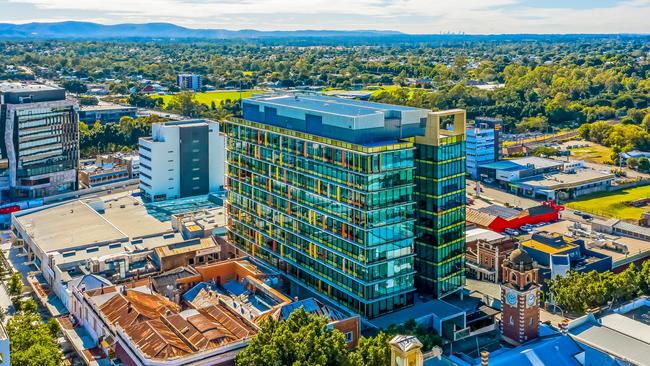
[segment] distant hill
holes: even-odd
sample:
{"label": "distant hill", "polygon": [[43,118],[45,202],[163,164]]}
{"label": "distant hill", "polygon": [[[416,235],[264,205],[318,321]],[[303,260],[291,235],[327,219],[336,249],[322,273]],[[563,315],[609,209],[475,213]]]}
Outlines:
{"label": "distant hill", "polygon": [[36,23],[18,24],[0,23],[0,38],[5,39],[141,39],[145,38],[152,39],[160,38],[167,39],[175,38],[188,39],[247,39],[274,38],[325,38],[332,37],[336,38],[345,37],[379,37],[400,35],[403,33],[392,31],[360,30],[356,31],[310,30],[282,31],[270,31],[242,30],[236,31],[221,29],[193,29],[167,23],[124,24],[108,25],[86,22],[67,21],[54,23]]}

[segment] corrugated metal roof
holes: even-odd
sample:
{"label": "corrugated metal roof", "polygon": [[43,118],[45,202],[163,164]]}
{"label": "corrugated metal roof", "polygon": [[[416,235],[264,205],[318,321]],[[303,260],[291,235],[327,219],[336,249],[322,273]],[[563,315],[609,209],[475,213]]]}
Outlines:
{"label": "corrugated metal roof", "polygon": [[476,224],[483,227],[488,227],[496,218],[496,216],[488,213],[482,212],[478,210],[470,208],[466,208],[466,221]]}
{"label": "corrugated metal roof", "polygon": [[521,211],[511,208],[494,204],[486,207],[479,208],[479,211],[503,218],[507,219],[521,215],[522,213]]}

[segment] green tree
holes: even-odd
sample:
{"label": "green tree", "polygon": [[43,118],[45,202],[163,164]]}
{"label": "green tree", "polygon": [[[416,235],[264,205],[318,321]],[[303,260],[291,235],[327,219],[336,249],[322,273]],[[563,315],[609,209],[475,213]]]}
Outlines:
{"label": "green tree", "polygon": [[631,157],[627,159],[626,160],[626,164],[628,168],[635,170],[638,168],[638,164],[639,162],[637,158]]}
{"label": "green tree", "polygon": [[534,131],[545,132],[548,126],[548,122],[546,118],[541,116],[537,116],[533,117],[528,117],[524,118],[521,122],[516,125],[516,130],[519,132],[527,132]]}
{"label": "green tree", "polygon": [[540,146],[532,150],[532,155],[537,156],[548,157],[559,156],[560,152],[556,148]]}
{"label": "green tree", "polygon": [[11,366],[58,366],[62,364],[62,354],[56,342],[58,329],[42,322],[38,314],[31,312],[21,311],[10,319],[7,325],[7,331],[9,335],[10,342],[11,362]]}
{"label": "green tree", "polygon": [[428,351],[434,346],[442,346],[442,338],[436,334],[435,329],[422,325],[418,325],[414,319],[409,319],[409,320],[399,325],[393,325],[389,326],[385,333],[390,337],[400,334],[403,335],[414,335],[422,342],[424,351]]}
{"label": "green tree", "polygon": [[346,343],[343,334],[337,330],[328,328],[326,319],[306,313],[303,308],[295,310],[285,321],[271,318],[264,321],[259,332],[251,341],[248,347],[236,356],[236,362],[237,366],[270,366],[285,365],[306,366],[310,365],[329,366],[345,365],[347,361]]}
{"label": "green tree", "polygon": [[35,300],[31,298],[30,298],[21,302],[20,309],[19,308],[20,311],[29,312],[35,313],[37,310],[37,304]]}
{"label": "green tree", "polygon": [[381,332],[375,337],[361,337],[354,352],[349,354],[349,366],[390,366],[390,361],[391,353],[389,345],[389,338],[387,334],[383,332]]}
{"label": "green tree", "polygon": [[644,157],[640,157],[638,161],[638,170],[642,172],[648,172],[650,169],[650,160],[647,158],[643,156]]}
{"label": "green tree", "polygon": [[128,136],[132,133],[135,126],[135,121],[132,117],[128,116],[124,116],[120,118],[119,123],[119,130],[123,135]]}
{"label": "green tree", "polygon": [[78,94],[85,93],[87,90],[87,86],[82,82],[78,80],[69,80],[62,83],[63,88],[64,88],[69,92],[76,94]]}
{"label": "green tree", "polygon": [[194,94],[190,92],[182,92],[175,95],[168,103],[166,108],[168,110],[186,117],[196,117],[200,116],[202,106],[196,99]]}
{"label": "green tree", "polygon": [[611,148],[612,150],[610,155],[610,159],[614,165],[618,165],[620,161],[620,155],[622,151],[621,147],[619,145],[615,145]]}
{"label": "green tree", "polygon": [[22,276],[20,272],[14,272],[10,277],[8,281],[8,291],[10,296],[19,296],[22,292],[23,284],[22,280]]}

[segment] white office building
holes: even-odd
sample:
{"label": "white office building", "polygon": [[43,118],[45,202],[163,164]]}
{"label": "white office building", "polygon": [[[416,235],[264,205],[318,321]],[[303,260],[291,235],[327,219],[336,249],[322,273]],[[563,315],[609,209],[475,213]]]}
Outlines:
{"label": "white office building", "polygon": [[466,169],[472,179],[478,179],[478,167],[483,164],[492,163],[497,160],[495,145],[496,141],[494,128],[488,128],[478,127],[474,125],[469,125],[466,130]]}
{"label": "white office building", "polygon": [[141,138],[139,142],[140,166],[140,186],[145,201],[158,201],[206,194],[222,190],[225,182],[225,153],[226,135],[219,133],[219,123],[206,120],[188,120],[153,124],[152,129],[152,136],[148,138]]}

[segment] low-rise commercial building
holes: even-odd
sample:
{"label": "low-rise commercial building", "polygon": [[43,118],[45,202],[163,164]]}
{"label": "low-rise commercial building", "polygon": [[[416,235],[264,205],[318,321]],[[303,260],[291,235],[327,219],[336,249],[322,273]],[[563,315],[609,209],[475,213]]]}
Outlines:
{"label": "low-rise commercial building", "polygon": [[123,165],[105,164],[94,164],[81,167],[79,171],[79,178],[80,184],[84,187],[92,187],[124,181],[130,179],[130,173],[128,167]]}
{"label": "low-rise commercial building", "polygon": [[153,262],[159,267],[161,271],[168,271],[178,267],[187,266],[201,265],[213,263],[219,260],[219,248],[211,237],[206,238],[196,238],[180,243],[176,243],[158,247],[153,250],[152,257]]}
{"label": "low-rise commercial building", "polygon": [[552,201],[545,201],[542,205],[536,206],[521,210],[494,204],[486,207],[477,208],[469,207],[466,208],[466,218],[468,223],[472,223],[481,228],[489,229],[496,232],[501,233],[508,229],[518,230],[521,226],[528,225],[533,225],[544,222],[548,223],[556,221],[559,219],[560,212],[564,210],[564,206],[559,205]]}
{"label": "low-rise commercial building", "polygon": [[86,123],[90,128],[96,122],[100,122],[101,124],[114,123],[118,123],[122,117],[126,117],[137,118],[137,107],[114,105],[105,105],[87,106],[82,106],[79,111],[79,121]]}
{"label": "low-rise commercial building", "polygon": [[585,168],[583,162],[563,162],[550,159],[535,157],[500,161],[479,166],[479,176],[485,181],[493,181],[514,193],[519,195],[548,200],[566,200],[592,193],[606,191],[610,188],[615,178],[614,174],[598,171],[593,169]]}
{"label": "low-rise commercial building", "polygon": [[143,196],[146,201],[156,201],[202,195],[223,190],[225,182],[225,152],[226,136],[219,132],[219,123],[206,120],[189,120],[153,124],[151,138],[141,138],[139,142],[140,166],[140,187],[143,192]]}
{"label": "low-rise commercial building", "polygon": [[504,160],[478,166],[479,175],[483,180],[490,179],[494,180],[502,186],[506,187],[510,184],[526,178],[548,174],[561,171],[564,163],[556,160],[534,157],[528,157],[510,160]]}
{"label": "low-rise commercial building", "polygon": [[616,177],[611,173],[606,173],[590,169],[580,169],[572,171],[549,174],[543,176],[533,177],[521,180],[516,183],[517,189],[519,193],[525,196],[550,200],[560,200],[564,201],[588,194],[599,192],[603,192],[609,190]]}
{"label": "low-rise commercial building", "polygon": [[480,280],[500,283],[501,279],[501,273],[500,268],[509,254],[515,247],[517,241],[514,237],[501,234],[491,230],[480,228],[477,228],[466,231],[466,260],[465,264],[467,276]]}
{"label": "low-rise commercial building", "polygon": [[[603,220],[596,218],[587,224],[576,222],[563,220],[556,223],[544,226],[544,230],[548,232],[560,234],[564,236],[582,240],[586,248],[592,251],[597,252],[612,258],[612,272],[619,272],[628,268],[632,262],[639,268],[644,261],[650,258],[650,241],[637,238],[614,233],[610,225],[602,226],[607,220]],[[644,228],[637,228],[631,224],[627,224],[632,226],[625,230],[628,233],[637,232],[641,233]],[[618,220],[612,220],[614,224]]]}
{"label": "low-rise commercial building", "polygon": [[526,251],[540,267],[540,276],[546,279],[553,278],[558,275],[564,275],[570,270],[585,273],[593,271],[602,272],[608,271],[612,269],[612,257],[605,254],[588,249],[583,240],[570,238],[558,233],[551,233],[542,231],[533,234],[531,238],[520,243],[520,247]]}
{"label": "low-rise commercial building", "polygon": [[252,321],[247,319],[229,306],[222,300],[217,300],[204,307],[183,309],[181,305],[153,291],[148,280],[143,280],[132,284],[108,286],[103,286],[91,290],[75,288],[75,299],[73,306],[74,321],[84,327],[105,354],[113,354],[123,365],[143,366],[168,365],[174,366],[189,365],[232,365],[235,357],[258,331],[258,326]]}
{"label": "low-rise commercial building", "polygon": [[[45,281],[42,285],[49,286],[54,294],[68,307],[67,300],[70,289],[68,285],[74,278],[89,273],[99,274],[115,282],[133,278],[160,271],[159,264],[151,260],[157,247],[172,248],[182,248],[195,245],[201,239],[185,237],[182,230],[177,230],[172,227],[169,214],[165,217],[161,215],[158,207],[144,204],[140,198],[125,194],[119,194],[98,199],[79,200],[34,208],[14,213],[12,217],[12,232],[14,244],[22,246],[28,262],[33,262]],[[218,246],[214,241],[202,241],[197,252],[204,251],[220,252]],[[214,217],[224,217],[223,208],[212,208],[216,211],[222,210],[221,216],[215,213]],[[174,207],[165,207],[165,212],[173,211]],[[214,229],[209,229],[207,235],[214,233]],[[180,207],[188,207],[181,202]],[[219,224],[224,225],[224,219]]]}
{"label": "low-rise commercial building", "polygon": [[139,178],[140,170],[140,158],[138,152],[132,153],[123,153],[119,152],[117,153],[97,155],[96,160],[96,164],[106,164],[121,165],[126,166],[129,172],[129,179],[135,179]]}

